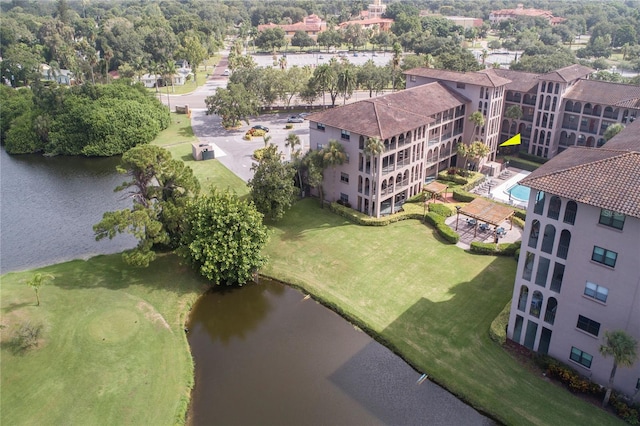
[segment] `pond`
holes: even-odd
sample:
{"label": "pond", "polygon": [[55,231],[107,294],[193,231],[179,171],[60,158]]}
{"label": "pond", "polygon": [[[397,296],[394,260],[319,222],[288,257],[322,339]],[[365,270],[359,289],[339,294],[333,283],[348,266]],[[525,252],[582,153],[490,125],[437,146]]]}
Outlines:
{"label": "pond", "polygon": [[195,384],[189,418],[190,425],[331,425],[335,424],[362,425],[392,424],[397,425],[488,425],[494,423],[427,379],[420,382],[422,374],[414,370],[399,357],[333,312],[298,291],[274,282],[261,280],[260,284],[253,284],[238,288],[217,290],[202,297],[193,308],[189,323],[188,338],[196,365]]}

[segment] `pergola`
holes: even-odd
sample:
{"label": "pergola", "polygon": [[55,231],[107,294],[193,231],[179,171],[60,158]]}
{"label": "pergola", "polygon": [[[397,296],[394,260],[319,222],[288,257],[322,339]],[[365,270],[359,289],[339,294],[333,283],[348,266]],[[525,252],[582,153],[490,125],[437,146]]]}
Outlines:
{"label": "pergola", "polygon": [[[498,227],[501,223],[510,218],[514,214],[514,210],[505,206],[497,204],[484,198],[476,198],[471,202],[458,210],[458,215],[461,214],[476,219],[476,223],[474,227],[474,238],[477,234],[477,227],[480,222],[484,222]],[[510,229],[512,229],[512,223],[510,220]]]}
{"label": "pergola", "polygon": [[433,181],[428,184],[424,186],[423,187],[423,191],[425,191],[431,193],[431,198],[433,198],[439,195],[443,192],[445,193],[445,199],[448,188],[448,186],[444,184],[440,183],[436,181]]}

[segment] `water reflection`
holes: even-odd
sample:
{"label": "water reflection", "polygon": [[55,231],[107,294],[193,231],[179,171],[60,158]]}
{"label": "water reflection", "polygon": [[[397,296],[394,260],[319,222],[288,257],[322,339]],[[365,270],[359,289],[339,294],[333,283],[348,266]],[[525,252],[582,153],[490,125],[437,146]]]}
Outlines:
{"label": "water reflection", "polygon": [[492,424],[487,419],[439,387],[427,381],[417,385],[420,375],[394,354],[340,317],[297,291],[273,282],[267,281],[237,289],[224,289],[204,296],[194,307],[189,324],[189,340],[196,365],[196,380],[189,417],[191,425],[319,425],[336,424],[471,425]]}

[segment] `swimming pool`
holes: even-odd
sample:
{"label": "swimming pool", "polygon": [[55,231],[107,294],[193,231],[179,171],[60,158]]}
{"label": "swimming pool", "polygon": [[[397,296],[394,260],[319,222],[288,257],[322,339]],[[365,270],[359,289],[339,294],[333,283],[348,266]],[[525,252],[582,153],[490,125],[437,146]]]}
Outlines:
{"label": "swimming pool", "polygon": [[504,192],[512,198],[519,201],[528,202],[530,193],[530,189],[531,188],[517,184],[512,186]]}

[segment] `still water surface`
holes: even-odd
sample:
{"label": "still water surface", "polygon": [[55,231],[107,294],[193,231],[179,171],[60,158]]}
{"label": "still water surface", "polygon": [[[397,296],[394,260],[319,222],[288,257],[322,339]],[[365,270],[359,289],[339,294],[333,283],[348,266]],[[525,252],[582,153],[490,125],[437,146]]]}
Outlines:
{"label": "still water surface", "polygon": [[87,258],[100,254],[115,253],[135,246],[135,240],[129,234],[122,234],[111,240],[95,241],[92,225],[100,221],[104,212],[130,207],[130,201],[122,199],[122,195],[114,192],[114,188],[124,181],[126,177],[114,171],[120,158],[43,157],[39,155],[10,156],[0,148],[0,273],[43,266],[77,258]]}
{"label": "still water surface", "polygon": [[203,296],[194,307],[190,319],[188,338],[196,365],[196,377],[189,420],[192,425],[488,425],[493,423],[443,389],[427,380],[417,384],[421,376],[400,358],[337,315],[296,290],[262,279],[260,284],[216,291]]}

